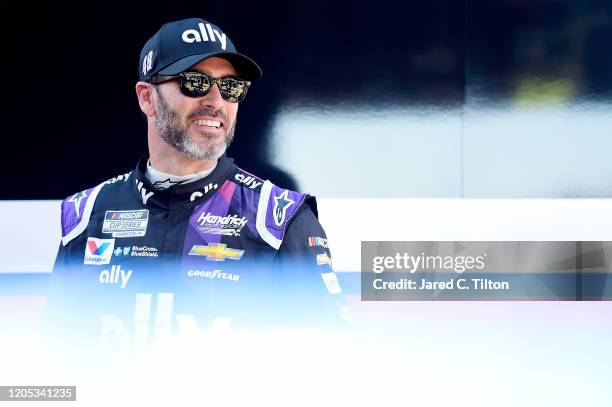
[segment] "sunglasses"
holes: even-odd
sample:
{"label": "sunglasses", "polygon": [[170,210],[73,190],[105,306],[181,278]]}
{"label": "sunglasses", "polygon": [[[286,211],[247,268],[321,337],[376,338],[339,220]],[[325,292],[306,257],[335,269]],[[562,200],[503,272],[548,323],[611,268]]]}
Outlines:
{"label": "sunglasses", "polygon": [[229,102],[236,103],[243,101],[252,82],[233,77],[215,78],[199,72],[183,72],[176,75],[167,76],[159,75],[152,78],[149,82],[153,84],[157,84],[176,79],[179,79],[179,87],[182,94],[186,96],[195,98],[202,97],[208,94],[216,83],[219,87],[220,93],[223,99]]}

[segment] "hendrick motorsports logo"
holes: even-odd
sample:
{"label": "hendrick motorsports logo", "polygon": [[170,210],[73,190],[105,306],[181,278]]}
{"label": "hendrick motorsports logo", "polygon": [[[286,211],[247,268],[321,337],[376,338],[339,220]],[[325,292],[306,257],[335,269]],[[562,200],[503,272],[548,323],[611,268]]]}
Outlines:
{"label": "hendrick motorsports logo", "polygon": [[227,258],[233,260],[240,260],[243,254],[244,254],[244,250],[241,250],[229,248],[228,249],[226,244],[218,243],[212,243],[206,246],[200,245],[194,245],[191,249],[188,255],[202,256],[206,256],[207,260],[223,261]]}
{"label": "hendrick motorsports logo", "polygon": [[113,237],[127,237],[144,236],[146,233],[149,214],[149,210],[143,210],[113,211],[106,211],[102,232],[112,234]]}
{"label": "hendrick motorsports logo", "polygon": [[88,237],[87,243],[85,247],[84,264],[87,265],[96,265],[109,264],[113,253],[115,239],[97,239],[99,238]]}
{"label": "hendrick motorsports logo", "polygon": [[246,217],[238,217],[237,215],[219,216],[213,215],[212,213],[204,212],[199,217],[196,222],[201,226],[197,229],[204,233],[231,236],[239,236],[247,221]]}

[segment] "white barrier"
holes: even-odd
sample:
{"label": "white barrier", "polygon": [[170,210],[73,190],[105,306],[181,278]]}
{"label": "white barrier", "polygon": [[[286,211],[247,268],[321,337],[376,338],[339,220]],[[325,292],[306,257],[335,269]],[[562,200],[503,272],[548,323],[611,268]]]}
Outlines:
{"label": "white barrier", "polygon": [[[410,241],[444,240],[459,241],[489,240],[494,241],[576,241],[585,240],[612,241],[612,199],[319,199],[319,218],[327,232],[334,262],[334,268],[338,271],[356,271],[360,269],[360,242],[365,240]],[[51,270],[60,239],[60,220],[59,201],[0,201],[0,226],[4,234],[0,246],[0,272],[47,272]]]}

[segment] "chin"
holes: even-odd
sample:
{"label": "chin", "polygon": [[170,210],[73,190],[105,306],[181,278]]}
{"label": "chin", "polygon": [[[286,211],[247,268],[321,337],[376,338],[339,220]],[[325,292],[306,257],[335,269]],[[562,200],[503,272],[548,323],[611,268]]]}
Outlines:
{"label": "chin", "polygon": [[[224,143],[220,145],[219,144],[201,143],[195,143],[185,146],[184,150],[188,156],[193,158],[200,159],[217,159],[225,152],[226,148]],[[197,158],[202,157],[204,158]]]}

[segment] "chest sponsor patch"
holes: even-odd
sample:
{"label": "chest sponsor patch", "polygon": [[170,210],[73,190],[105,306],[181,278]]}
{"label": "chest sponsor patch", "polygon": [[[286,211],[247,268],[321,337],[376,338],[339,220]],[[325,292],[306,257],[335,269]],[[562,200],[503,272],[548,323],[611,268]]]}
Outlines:
{"label": "chest sponsor patch", "polygon": [[146,210],[109,211],[106,211],[102,231],[104,233],[110,234],[114,237],[136,237],[145,236],[149,218],[149,211],[145,209]]}
{"label": "chest sponsor patch", "polygon": [[257,180],[258,179],[253,176],[248,175],[241,173],[237,173],[235,176],[235,180],[239,182],[244,184],[251,189],[255,189],[261,185],[262,185],[262,182]]}
{"label": "chest sponsor patch", "polygon": [[326,238],[318,237],[308,237],[308,243],[309,247],[318,247],[316,246],[322,247],[326,249],[328,249],[328,245],[327,240]]}
{"label": "chest sponsor patch", "polygon": [[326,254],[328,253],[321,253],[323,254],[318,254],[316,258],[317,260],[317,265],[321,266],[324,265],[328,265],[331,267],[332,267],[332,263],[331,258]]}
{"label": "chest sponsor patch", "polygon": [[96,265],[109,264],[113,253],[114,247],[115,239],[101,239],[90,237],[89,236],[85,247],[84,262],[85,265]]}
{"label": "chest sponsor patch", "polygon": [[110,284],[118,286],[122,289],[126,287],[131,276],[132,276],[133,270],[127,270],[122,269],[120,265],[113,265],[110,270],[104,270],[100,273],[99,278],[99,282],[102,284]]}
{"label": "chest sponsor patch", "polygon": [[326,273],[322,273],[321,276],[327,289],[330,294],[338,294],[342,292],[340,287],[339,282],[334,272],[330,272]]}
{"label": "chest sponsor patch", "polygon": [[195,256],[204,256],[208,259],[206,260],[223,261],[226,259],[236,260],[240,260],[243,254],[244,254],[244,250],[228,248],[226,244],[218,243],[211,243],[205,246],[201,245],[193,245],[188,255]]}
{"label": "chest sponsor patch", "polygon": [[246,217],[240,217],[236,215],[218,216],[208,212],[203,212],[196,221],[200,226],[201,232],[211,234],[231,236],[240,236],[240,233],[247,223]]}
{"label": "chest sponsor patch", "polygon": [[229,280],[233,281],[238,282],[240,278],[239,274],[228,273],[218,269],[216,270],[187,270],[187,277],[196,277],[210,279],[216,279]]}
{"label": "chest sponsor patch", "polygon": [[143,257],[158,257],[159,255],[157,247],[153,247],[144,245],[145,246],[138,246],[134,245],[133,246],[119,247],[115,248],[114,252],[114,256],[120,256]]}

